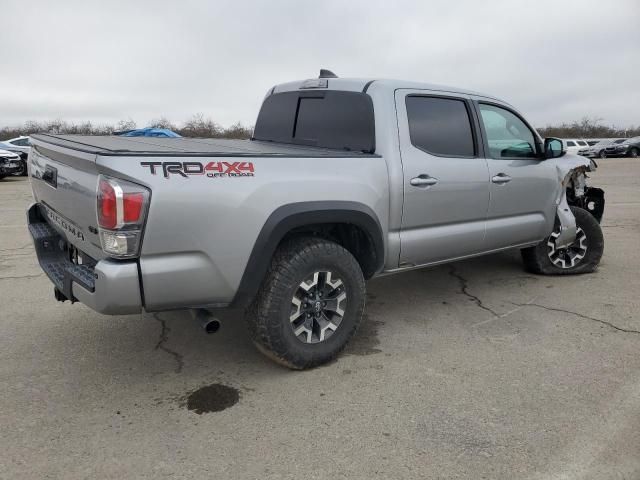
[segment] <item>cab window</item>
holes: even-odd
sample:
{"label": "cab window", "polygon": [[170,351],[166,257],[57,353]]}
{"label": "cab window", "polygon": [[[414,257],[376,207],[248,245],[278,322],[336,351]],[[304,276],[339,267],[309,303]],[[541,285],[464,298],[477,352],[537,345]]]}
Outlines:
{"label": "cab window", "polygon": [[272,94],[265,99],[259,113],[252,138],[259,140],[360,152],[373,153],[375,149],[375,123],[372,99],[366,93],[334,90],[320,91],[294,91]]}
{"label": "cab window", "polygon": [[412,95],[406,97],[406,104],[411,142],[415,147],[432,154],[440,156],[457,157],[472,157],[476,156],[475,147],[475,142],[469,114],[465,101],[460,99]]}
{"label": "cab window", "polygon": [[535,137],[533,133],[529,128],[518,116],[506,109],[493,105],[480,103],[479,106],[482,120],[486,134],[491,158],[533,158],[537,157]]}

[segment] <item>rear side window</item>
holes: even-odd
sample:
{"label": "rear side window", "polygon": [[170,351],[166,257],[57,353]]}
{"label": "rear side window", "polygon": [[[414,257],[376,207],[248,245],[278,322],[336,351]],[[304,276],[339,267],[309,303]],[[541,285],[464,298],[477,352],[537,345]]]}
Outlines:
{"label": "rear side window", "polygon": [[410,95],[406,97],[406,103],[411,143],[416,147],[429,153],[442,156],[472,157],[476,155],[474,138],[469,114],[464,100]]}
{"label": "rear side window", "polygon": [[375,129],[373,105],[369,96],[359,92],[332,91],[310,92],[287,92],[274,94],[266,98],[260,110],[254,131],[254,139],[353,151],[374,153],[375,149]]}

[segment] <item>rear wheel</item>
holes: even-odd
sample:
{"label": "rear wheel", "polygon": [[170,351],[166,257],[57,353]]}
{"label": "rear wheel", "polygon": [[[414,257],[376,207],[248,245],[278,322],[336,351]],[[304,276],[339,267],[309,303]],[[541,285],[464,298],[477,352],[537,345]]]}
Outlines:
{"label": "rear wheel", "polygon": [[556,240],[560,235],[559,225],[546,240],[535,246],[522,250],[522,257],[526,269],[534,273],[553,275],[563,275],[589,273],[595,271],[603,254],[604,243],[602,231],[596,219],[586,210],[576,207],[570,207],[576,221],[577,230],[575,241],[567,247],[559,249],[556,245]]}
{"label": "rear wheel", "polygon": [[365,298],[365,287],[363,275],[359,265],[351,253],[336,243],[322,239],[304,237],[290,240],[280,246],[274,255],[269,270],[259,293],[247,311],[246,318],[252,338],[258,349],[277,362],[293,369],[310,368],[330,361],[341,352],[355,332],[361,321]]}

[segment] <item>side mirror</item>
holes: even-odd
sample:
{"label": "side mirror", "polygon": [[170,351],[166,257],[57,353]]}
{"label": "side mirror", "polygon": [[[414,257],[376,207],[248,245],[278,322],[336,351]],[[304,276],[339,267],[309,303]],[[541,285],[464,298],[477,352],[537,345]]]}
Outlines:
{"label": "side mirror", "polygon": [[557,138],[549,137],[544,140],[544,159],[557,158],[563,156],[566,152],[565,146],[561,140]]}

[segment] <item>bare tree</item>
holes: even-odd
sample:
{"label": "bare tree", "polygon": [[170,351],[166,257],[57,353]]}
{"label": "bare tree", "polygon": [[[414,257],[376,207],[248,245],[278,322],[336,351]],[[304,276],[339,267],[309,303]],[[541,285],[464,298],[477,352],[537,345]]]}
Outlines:
{"label": "bare tree", "polygon": [[175,130],[176,126],[169,120],[165,117],[163,116],[161,117],[150,121],[148,126],[154,128],[162,128],[171,130]]}
{"label": "bare tree", "polygon": [[132,130],[137,128],[137,124],[136,123],[133,119],[130,118],[126,120],[120,120],[115,126],[113,131],[121,131]]}
{"label": "bare tree", "polygon": [[243,139],[250,138],[252,134],[252,129],[245,127],[239,122],[236,123],[224,131],[223,138],[238,139]]}
{"label": "bare tree", "polygon": [[221,126],[209,118],[205,118],[202,113],[196,113],[188,120],[185,123],[177,132],[183,136],[192,137],[215,138],[220,137],[224,130],[223,130]]}
{"label": "bare tree", "polygon": [[631,137],[640,135],[640,126],[631,126],[625,129],[618,128],[614,126],[607,126],[602,124],[603,119],[599,118],[595,118],[583,117],[581,120],[570,123],[563,123],[559,125],[548,125],[543,128],[538,128],[538,132],[545,137],[576,138],[606,138]]}

